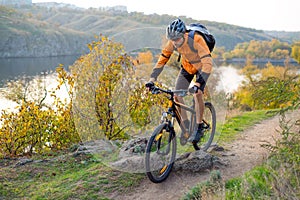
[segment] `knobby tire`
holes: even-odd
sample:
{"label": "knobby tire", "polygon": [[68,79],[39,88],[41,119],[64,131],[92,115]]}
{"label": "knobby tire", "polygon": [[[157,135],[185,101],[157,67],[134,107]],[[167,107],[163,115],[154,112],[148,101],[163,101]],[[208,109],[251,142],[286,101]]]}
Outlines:
{"label": "knobby tire", "polygon": [[[146,174],[150,180],[154,183],[160,183],[167,179],[167,178],[171,172],[176,156],[176,150],[177,146],[175,134],[174,129],[169,127],[167,124],[163,123],[156,127],[149,140],[147,144],[146,151],[145,162],[146,170]],[[163,156],[170,157],[166,159],[168,160],[163,160]],[[160,162],[156,160],[161,158]],[[159,163],[163,161],[163,164]]]}

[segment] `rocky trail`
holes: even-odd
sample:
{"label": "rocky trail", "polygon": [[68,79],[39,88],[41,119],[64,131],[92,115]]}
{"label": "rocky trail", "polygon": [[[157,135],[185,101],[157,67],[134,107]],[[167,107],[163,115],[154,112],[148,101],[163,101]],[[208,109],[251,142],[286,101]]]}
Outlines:
{"label": "rocky trail", "polygon": [[[223,146],[225,150],[220,152],[218,156],[225,165],[219,167],[223,181],[225,180],[239,176],[256,166],[262,163],[264,159],[268,156],[269,152],[267,149],[261,146],[263,144],[274,143],[276,138],[280,138],[279,115],[272,118],[265,120],[258,124],[249,128],[240,134],[237,140]],[[172,171],[172,172],[166,181],[162,183],[156,184],[147,179],[143,180],[139,187],[135,188],[130,192],[125,194],[111,196],[112,199],[167,199],[179,199],[194,186],[200,182],[208,180],[210,175],[210,170],[206,170],[198,172],[193,172],[185,170]],[[300,112],[295,112],[288,115],[288,119],[299,119]]]}

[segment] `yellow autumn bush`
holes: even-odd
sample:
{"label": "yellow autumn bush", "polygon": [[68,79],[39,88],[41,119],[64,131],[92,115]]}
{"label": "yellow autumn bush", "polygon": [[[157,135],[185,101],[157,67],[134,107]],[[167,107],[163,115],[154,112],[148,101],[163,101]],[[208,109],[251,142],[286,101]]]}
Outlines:
{"label": "yellow autumn bush", "polygon": [[[54,100],[53,105],[48,105],[43,102],[48,94],[47,92],[38,100],[29,99],[30,91],[23,88],[28,88],[28,84],[19,80],[19,84],[11,84],[11,87],[6,96],[19,104],[15,112],[4,111],[4,109],[1,114],[0,137],[0,157],[12,157],[26,155],[38,154],[65,149],[71,147],[69,146],[80,141],[74,125],[72,114],[72,101],[67,102],[63,101],[52,91],[51,95]],[[57,71],[58,73],[58,84],[55,90],[59,90],[61,86],[67,82],[70,78],[62,67],[59,67]],[[46,89],[36,86],[35,90],[42,90]]]}

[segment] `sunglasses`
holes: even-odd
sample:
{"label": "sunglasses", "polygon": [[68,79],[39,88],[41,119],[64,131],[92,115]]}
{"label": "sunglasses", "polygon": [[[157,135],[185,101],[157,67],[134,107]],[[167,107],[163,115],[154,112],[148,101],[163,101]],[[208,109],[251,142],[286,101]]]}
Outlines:
{"label": "sunglasses", "polygon": [[180,37],[181,38],[173,39],[171,40],[176,43],[180,42],[182,38]]}

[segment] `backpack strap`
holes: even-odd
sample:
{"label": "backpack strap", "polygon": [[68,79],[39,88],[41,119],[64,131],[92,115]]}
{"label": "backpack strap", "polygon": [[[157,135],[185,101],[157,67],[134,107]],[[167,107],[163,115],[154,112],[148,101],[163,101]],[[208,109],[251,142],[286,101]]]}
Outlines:
{"label": "backpack strap", "polygon": [[193,52],[197,52],[197,51],[194,47],[194,40],[195,30],[191,30],[188,34],[188,44],[190,48]]}
{"label": "backpack strap", "polygon": [[177,62],[180,62],[181,56],[181,54],[179,54],[177,60]]}
{"label": "backpack strap", "polygon": [[[188,44],[191,50],[196,53],[198,52],[194,47],[194,40],[195,30],[191,30],[188,34]],[[211,57],[211,54],[208,54],[203,56],[199,59],[201,60],[203,58],[207,57]]]}
{"label": "backpack strap", "polygon": [[206,57],[211,57],[211,54],[207,54],[205,55],[199,58],[201,59],[194,61],[188,61],[192,64],[199,63],[202,61],[200,60]]}
{"label": "backpack strap", "polygon": [[211,54],[207,54],[201,57],[200,56],[200,60],[206,57],[211,57]]}

